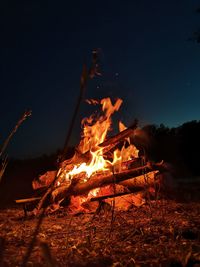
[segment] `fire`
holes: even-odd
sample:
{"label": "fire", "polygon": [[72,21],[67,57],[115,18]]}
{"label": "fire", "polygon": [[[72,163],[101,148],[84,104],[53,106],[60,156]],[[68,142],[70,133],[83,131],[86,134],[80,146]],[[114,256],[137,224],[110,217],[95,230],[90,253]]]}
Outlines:
{"label": "fire", "polygon": [[[123,101],[121,99],[117,99],[113,105],[110,98],[105,98],[100,101],[92,100],[88,100],[87,103],[95,105],[100,104],[102,108],[101,114],[96,116],[93,114],[88,118],[84,118],[82,121],[83,132],[82,133],[82,139],[80,143],[77,148],[79,152],[83,154],[88,151],[90,151],[91,160],[88,162],[84,162],[81,164],[73,166],[73,169],[65,174],[65,179],[68,181],[73,179],[74,175],[81,173],[85,173],[84,177],[83,182],[87,181],[93,174],[99,171],[106,171],[111,172],[114,170],[120,170],[121,163],[130,159],[138,157],[138,151],[135,146],[131,145],[129,140],[127,137],[127,142],[129,143],[129,147],[122,146],[121,150],[117,149],[113,152],[113,157],[111,160],[105,158],[103,152],[103,148],[99,145],[104,142],[106,139],[108,132],[112,130],[112,121],[111,117],[114,112],[118,111]],[[125,125],[121,122],[119,122],[119,131],[126,129]],[[93,190],[92,194],[96,194],[97,190]],[[117,166],[117,168],[113,168]]]}
{"label": "fire", "polygon": [[82,140],[79,145],[78,148],[79,149],[81,153],[83,153],[89,150],[98,150],[98,145],[104,141],[107,135],[108,131],[110,131],[112,122],[111,117],[114,112],[119,110],[120,107],[122,103],[122,99],[117,99],[114,105],[112,103],[110,99],[111,98],[105,98],[100,101],[100,103],[97,101],[92,100],[87,103],[94,104],[98,104],[102,105],[102,110],[103,114],[98,117],[97,115],[97,117],[93,114],[88,118],[83,119],[82,121],[83,129]]}
{"label": "fire", "polygon": [[[132,143],[135,139],[130,139],[133,135],[138,137],[137,120],[128,128],[121,122],[119,122],[119,133],[108,136],[109,132],[112,131],[112,115],[120,109],[123,100],[117,99],[113,104],[110,98],[105,98],[99,101],[95,100],[88,100],[88,104],[101,105],[101,110],[99,114],[95,113],[88,118],[82,120],[82,137],[80,142],[73,157],[61,163],[59,171],[51,172],[40,177],[38,181],[36,180],[33,181],[33,188],[36,189],[48,186],[55,181],[55,187],[51,195],[51,201],[57,203],[61,203],[65,197],[70,197],[70,204],[69,209],[80,211],[89,210],[94,206],[90,203],[98,201],[94,198],[91,202],[91,198],[95,197],[102,199],[106,196],[112,199],[112,196],[120,195],[120,198],[127,194],[127,190],[132,187],[141,188],[148,182],[148,186],[155,183],[154,175],[156,175],[157,171],[150,171],[152,168],[147,165],[141,167],[142,161],[138,154],[138,150]],[[130,196],[126,206],[129,207],[131,202],[137,202]],[[143,199],[142,193],[139,199]],[[138,179],[131,180],[137,176]],[[125,202],[122,202],[125,207]],[[129,179],[131,181],[125,181]]]}

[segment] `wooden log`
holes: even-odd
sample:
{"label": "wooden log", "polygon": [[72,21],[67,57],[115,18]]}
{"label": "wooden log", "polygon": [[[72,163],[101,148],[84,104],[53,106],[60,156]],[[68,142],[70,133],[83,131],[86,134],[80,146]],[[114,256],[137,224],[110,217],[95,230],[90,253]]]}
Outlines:
{"label": "wooden log", "polygon": [[[53,202],[69,196],[74,195],[74,196],[87,194],[90,190],[108,185],[114,183],[121,183],[129,179],[135,179],[135,189],[140,190],[145,187],[146,183],[146,182],[143,178],[141,183],[140,181],[141,179],[141,175],[147,174],[153,170],[160,169],[162,169],[162,165],[154,164],[147,164],[147,165],[130,170],[125,171],[118,173],[104,176],[97,174],[91,177],[88,181],[83,183],[78,181],[79,182],[73,184],[70,186],[66,186],[64,185],[57,188],[52,192],[52,200]],[[142,185],[143,182],[143,187]]]}
{"label": "wooden log", "polygon": [[107,139],[98,146],[103,147],[103,153],[106,153],[116,146],[117,144],[126,138],[129,137],[134,134],[135,129],[137,128],[138,122],[136,119],[133,124],[131,126],[115,135]]}
{"label": "wooden log", "polygon": [[73,191],[73,195],[79,195],[87,193],[91,190],[97,188],[101,187],[114,183],[119,183],[123,181],[131,178],[136,177],[142,174],[142,173],[150,171],[151,170],[147,169],[147,166],[143,166],[145,167],[141,167],[134,169],[118,173],[105,176],[102,177],[102,175],[95,175],[88,180],[87,182],[83,183],[79,183],[74,186]]}
{"label": "wooden log", "polygon": [[[137,126],[138,123],[135,119],[135,122],[131,126],[124,130],[111,137],[107,138],[104,142],[100,143],[98,146],[103,148],[103,154],[105,154],[115,147],[115,146],[126,138],[129,137],[134,134],[134,132]],[[90,151],[88,151],[83,154],[82,154],[84,158],[88,159],[89,155],[90,155]]]}
{"label": "wooden log", "polygon": [[134,191],[139,191],[139,189],[144,189],[144,186],[149,187],[147,186],[151,186],[157,182],[156,178],[156,174],[157,174],[160,172],[156,170],[157,171],[151,171],[145,174],[138,176],[136,180],[134,177],[133,179],[129,179],[121,182],[119,184],[124,186],[128,188],[133,190]]}

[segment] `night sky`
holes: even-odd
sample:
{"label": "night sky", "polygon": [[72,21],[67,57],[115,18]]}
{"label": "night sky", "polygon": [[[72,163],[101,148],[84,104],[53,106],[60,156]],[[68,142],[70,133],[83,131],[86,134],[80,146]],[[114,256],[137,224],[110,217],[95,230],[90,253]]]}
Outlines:
{"label": "night sky", "polygon": [[[0,45],[1,57],[1,74],[0,81],[1,93],[0,116],[0,143],[2,143],[24,111],[28,109],[32,109],[32,116],[26,120],[18,130],[8,148],[8,155],[18,157],[32,157],[52,153],[63,146],[71,117],[79,92],[80,77],[84,61],[89,67],[93,48],[99,48],[99,57],[101,64],[102,77],[97,77],[88,83],[86,98],[100,98],[110,96],[114,99],[118,97],[122,98],[124,102],[118,117],[128,126],[137,117],[141,126],[153,123],[158,124],[162,123],[170,127],[175,127],[187,121],[200,120],[200,44],[188,40],[194,31],[200,27],[200,15],[195,11],[200,5],[200,1],[186,0],[159,0],[83,1],[4,1],[0,3],[1,31]],[[92,110],[83,102],[80,112],[71,140],[71,144],[79,143],[79,121]]]}

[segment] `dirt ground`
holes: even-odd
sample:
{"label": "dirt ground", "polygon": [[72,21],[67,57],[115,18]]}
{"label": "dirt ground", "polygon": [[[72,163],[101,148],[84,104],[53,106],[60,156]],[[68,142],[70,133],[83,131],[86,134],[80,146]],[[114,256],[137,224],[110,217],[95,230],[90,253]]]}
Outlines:
{"label": "dirt ground", "polygon": [[[27,266],[136,266],[200,266],[200,199],[199,192],[200,186],[185,183],[180,187],[176,199],[171,199],[163,198],[152,201],[140,207],[133,207],[127,211],[112,211],[104,209],[98,214],[85,214],[71,215],[67,213],[65,208],[61,209],[54,213],[45,217],[40,229],[35,246],[28,261]],[[31,241],[38,218],[34,217],[24,217],[24,213],[21,206],[14,206],[0,209],[0,266],[21,266],[24,257]]]}

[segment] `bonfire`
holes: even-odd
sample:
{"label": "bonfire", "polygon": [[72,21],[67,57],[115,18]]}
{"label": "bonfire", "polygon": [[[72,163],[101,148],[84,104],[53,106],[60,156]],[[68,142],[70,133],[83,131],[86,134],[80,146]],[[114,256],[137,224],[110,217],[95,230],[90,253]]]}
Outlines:
{"label": "bonfire", "polygon": [[[18,266],[20,261],[22,266],[55,266],[184,266],[193,266],[192,263],[199,263],[199,205],[190,202],[189,206],[164,199],[160,193],[162,190],[170,192],[170,170],[166,162],[155,163],[148,161],[144,147],[146,139],[144,132],[139,128],[136,119],[128,128],[119,120],[117,133],[113,131],[112,115],[119,110],[122,104],[121,98],[113,101],[109,97],[101,100],[86,100],[90,104],[95,105],[100,109],[89,117],[82,120],[82,131],[80,143],[76,147],[72,158],[65,159],[62,154],[58,169],[47,172],[31,181],[36,194],[33,198],[16,200],[17,203],[26,203],[25,215],[27,215],[27,207],[33,217],[21,217],[21,212],[18,208],[1,211],[1,228],[3,236],[0,240],[1,253],[0,258],[0,265],[7,263],[13,266]],[[80,102],[83,98],[83,92],[85,88],[87,75],[84,68],[81,81],[81,92],[63,150],[65,153]],[[48,216],[43,216],[47,213],[51,213],[59,209],[59,213]],[[200,188],[195,186],[196,191]],[[35,215],[39,215],[37,220]]]}
{"label": "bonfire", "polygon": [[47,195],[49,200],[47,211],[50,212],[57,210],[62,204],[67,204],[68,211],[75,212],[86,212],[96,210],[99,206],[105,203],[111,204],[115,199],[115,208],[127,210],[132,205],[140,206],[145,203],[146,196],[156,192],[155,188],[160,186],[160,172],[165,171],[163,162],[156,164],[148,162],[144,159],[144,155],[141,156],[137,148],[134,143],[137,137],[140,137],[141,133],[136,120],[128,129],[120,120],[118,124],[119,131],[116,135],[109,136],[113,128],[112,121],[112,115],[120,109],[123,101],[118,98],[113,104],[110,98],[105,98],[99,101],[95,100],[86,100],[90,104],[100,106],[101,108],[100,112],[92,114],[91,116],[82,120],[82,132],[80,144],[76,148],[73,157],[60,163],[59,171],[50,171],[42,175],[33,181],[32,185],[34,190],[48,189],[32,212],[38,214],[46,201]]}

